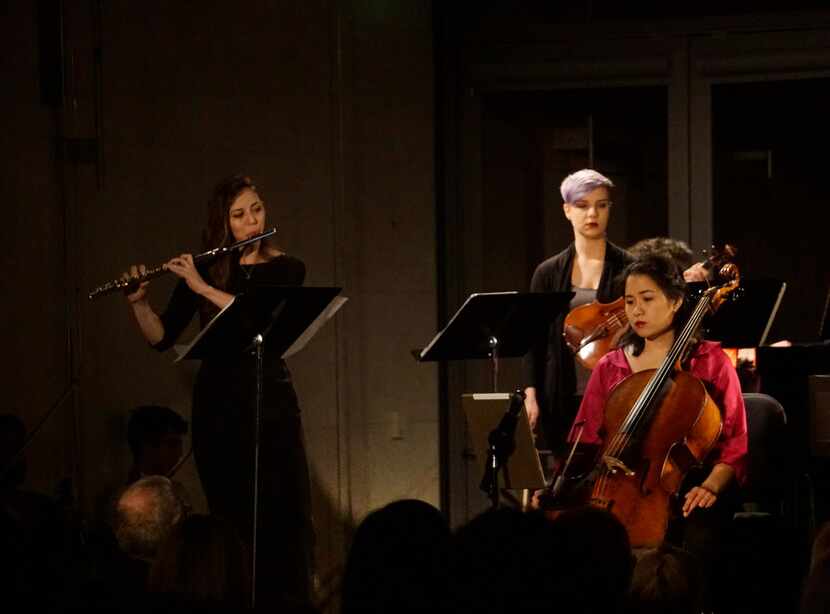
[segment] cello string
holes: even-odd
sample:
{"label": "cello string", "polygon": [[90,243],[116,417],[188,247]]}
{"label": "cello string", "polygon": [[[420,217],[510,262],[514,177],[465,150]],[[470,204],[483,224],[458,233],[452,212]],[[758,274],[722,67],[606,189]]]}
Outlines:
{"label": "cello string", "polygon": [[702,311],[700,303],[673,345],[660,368],[654,375],[632,411],[629,415],[622,429],[625,433],[625,445],[627,446],[631,439],[636,433],[640,425],[646,420],[649,415],[648,409],[651,407],[668,376],[672,367],[681,353],[691,334],[702,316]]}
{"label": "cello string", "polygon": [[[627,433],[632,427],[636,429],[637,420],[637,416],[644,411],[643,407],[648,405],[651,399],[656,394],[654,390],[654,377],[652,379],[642,393],[621,425],[614,437],[609,444],[607,451],[614,456],[618,455],[628,444],[630,437]],[[645,402],[641,402],[644,398]]]}
{"label": "cello string", "polygon": [[655,373],[623,422],[608,449],[613,455],[619,454],[630,442],[638,427],[648,415],[648,409],[656,397],[672,367],[681,353],[683,348],[700,321],[708,305],[709,294],[702,297],[660,367]]}
{"label": "cello string", "polygon": [[[711,293],[706,296],[702,297],[689,319],[658,370],[650,380],[627,417],[626,421],[633,417],[631,423],[632,431],[623,431],[622,427],[612,441],[612,446],[621,450],[620,442],[624,441],[627,446],[638,426],[648,413],[646,409],[651,401],[647,397],[655,394],[658,389],[655,385],[658,381],[663,382],[682,354],[690,338],[699,325],[706,310],[710,305]],[[600,484],[599,492],[604,495],[607,485],[607,480]],[[607,478],[612,480],[612,475]]]}
{"label": "cello string", "polygon": [[[670,350],[661,366],[652,378],[640,397],[624,423],[626,435],[626,447],[638,428],[649,414],[647,410],[658,394],[675,363],[683,352],[694,331],[698,326],[709,304],[710,294],[706,293],[701,299]],[[638,407],[642,398],[642,405]]]}
{"label": "cello string", "polygon": [[[677,363],[686,351],[690,339],[698,329],[704,316],[711,309],[716,292],[718,299],[723,300],[719,293],[730,285],[733,289],[737,287],[738,279],[734,278],[727,284],[710,287],[700,298],[693,312],[675,341],[660,368],[642,394],[641,398],[645,397],[647,393],[651,395],[657,394]],[[630,425],[626,430],[624,446],[628,444],[642,422],[649,414],[647,409],[654,399],[650,398],[643,407],[638,408],[636,404],[625,420],[633,418]],[[662,384],[658,387],[652,387],[651,384],[659,381]]]}

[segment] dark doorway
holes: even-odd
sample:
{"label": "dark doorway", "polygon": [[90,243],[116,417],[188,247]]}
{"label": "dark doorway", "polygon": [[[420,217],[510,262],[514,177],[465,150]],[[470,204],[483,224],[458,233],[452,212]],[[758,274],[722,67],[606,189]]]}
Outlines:
{"label": "dark doorway", "polygon": [[739,249],[737,261],[745,278],[778,278],[789,285],[767,340],[813,341],[818,339],[829,282],[828,227],[830,208],[827,198],[828,155],[826,145],[830,140],[830,122],[826,121],[830,98],[830,79],[807,80],[715,85],[712,89],[713,119],[713,183],[714,237],[717,242],[733,242]]}
{"label": "dark doorway", "polygon": [[[668,221],[667,186],[667,90],[663,87],[634,87],[551,91],[504,92],[483,94],[481,109],[481,207],[481,237],[480,284],[467,289],[471,292],[515,290],[527,291],[533,270],[540,262],[564,249],[573,240],[572,228],[563,213],[559,185],[567,174],[589,166],[609,176],[616,185],[608,239],[624,248],[643,238],[667,234]],[[522,383],[520,358],[502,361],[499,380],[501,390],[510,390]]]}
{"label": "dark doorway", "polygon": [[572,240],[572,229],[562,213],[559,185],[567,174],[591,166],[608,176],[617,184],[608,238],[624,248],[643,238],[666,234],[668,223],[667,185],[667,90],[663,87],[624,88],[488,94],[483,100],[482,189],[484,256],[484,281],[486,290],[526,289],[535,266],[544,259],[565,248]]}

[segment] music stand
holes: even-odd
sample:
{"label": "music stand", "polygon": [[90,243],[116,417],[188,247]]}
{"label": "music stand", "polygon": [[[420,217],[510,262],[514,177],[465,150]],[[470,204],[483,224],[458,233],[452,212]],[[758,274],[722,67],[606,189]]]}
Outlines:
{"label": "music stand", "polygon": [[512,291],[504,292],[471,294],[446,325],[416,357],[420,362],[431,361],[481,359],[491,359],[493,366],[493,392],[498,391],[498,360],[502,357],[517,357],[525,355],[539,335],[547,335],[547,327],[555,315],[566,308],[574,292],[540,293],[521,293]]}
{"label": "music stand", "polygon": [[256,357],[256,381],[254,435],[252,553],[252,584],[251,603],[255,607],[257,529],[258,525],[259,459],[261,415],[263,392],[263,363],[266,340],[269,349],[284,358],[300,350],[320,327],[334,315],[347,299],[337,296],[342,288],[328,287],[295,287],[260,285],[234,297],[179,354],[175,361],[221,357],[226,359],[252,351]]}
{"label": "music stand", "polygon": [[765,344],[786,289],[786,283],[775,279],[741,280],[738,296],[735,300],[726,300],[704,323],[704,331],[706,339],[720,342],[724,348],[756,348]]}
{"label": "music stand", "polygon": [[[419,361],[463,360],[470,359],[491,359],[493,366],[493,389],[498,390],[498,358],[525,356],[539,336],[547,337],[550,322],[556,314],[565,309],[573,296],[574,292],[544,293],[522,293],[514,292],[472,293],[446,325],[417,356]],[[501,422],[487,436],[489,451],[481,486],[490,496],[494,508],[498,505],[498,475],[501,470],[507,475],[507,461],[516,448],[514,438],[516,424],[523,423],[517,418],[522,408],[524,395],[520,390],[510,395],[511,403]],[[484,441],[480,433],[479,440]]]}

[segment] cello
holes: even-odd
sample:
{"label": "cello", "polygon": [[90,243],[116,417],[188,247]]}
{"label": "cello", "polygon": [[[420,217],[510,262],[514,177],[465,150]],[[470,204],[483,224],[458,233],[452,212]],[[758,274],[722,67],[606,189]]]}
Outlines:
{"label": "cello", "polygon": [[679,367],[705,315],[719,307],[725,299],[739,287],[739,272],[733,264],[726,264],[720,274],[728,280],[720,286],[713,286],[703,292],[686,324],[676,335],[673,343],[659,367],[632,373],[613,388],[606,402],[603,421],[604,443],[587,481],[592,483],[588,504],[611,511],[627,528],[632,547],[657,547],[665,537],[672,511],[672,498],[678,495],[687,473],[702,462],[713,448],[722,431],[721,411],[709,396],[702,382]]}
{"label": "cello", "polygon": [[[628,320],[625,311],[623,297],[607,303],[602,303],[595,300],[590,303],[576,307],[569,312],[565,318],[562,335],[566,344],[574,354],[577,361],[588,369],[593,369],[600,358],[616,346],[628,327]],[[704,268],[711,269],[722,266],[737,253],[736,247],[726,244],[722,252],[713,246],[703,264]]]}

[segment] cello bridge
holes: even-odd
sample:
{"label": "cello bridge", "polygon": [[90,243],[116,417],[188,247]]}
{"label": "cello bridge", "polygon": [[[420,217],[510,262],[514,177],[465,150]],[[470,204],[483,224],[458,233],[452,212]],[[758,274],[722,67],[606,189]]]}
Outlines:
{"label": "cello bridge", "polygon": [[590,505],[607,511],[610,511],[613,504],[612,500],[602,497],[594,497],[590,499]]}
{"label": "cello bridge", "polygon": [[630,469],[620,460],[612,456],[606,455],[603,457],[603,461],[610,472],[614,474],[620,471],[628,477],[633,477],[636,473]]}

